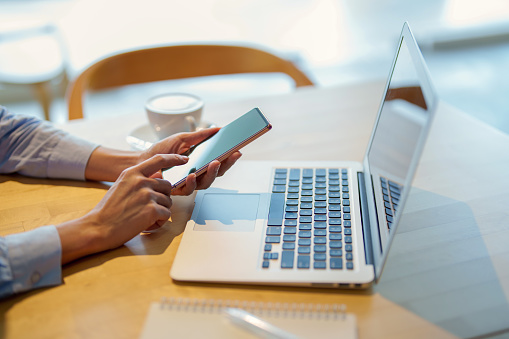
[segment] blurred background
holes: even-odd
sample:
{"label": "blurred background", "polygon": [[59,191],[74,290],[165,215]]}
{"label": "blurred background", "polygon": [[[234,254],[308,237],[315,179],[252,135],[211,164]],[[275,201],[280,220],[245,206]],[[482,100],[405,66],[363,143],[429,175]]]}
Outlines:
{"label": "blurred background", "polygon": [[[128,1],[110,0],[0,0],[0,104],[9,107],[12,111],[44,117],[45,104],[51,120],[58,123],[66,121],[67,117],[64,95],[67,83],[89,64],[100,58],[122,50],[158,45],[188,43],[231,43],[258,46],[296,62],[318,86],[348,85],[355,82],[382,81],[386,79],[403,22],[408,21],[420,45],[438,92],[442,99],[500,130],[509,134],[509,7],[506,0],[432,0],[422,1],[388,0],[204,0],[184,1],[160,0]],[[269,87],[259,75],[195,80],[178,80],[141,89],[107,93],[95,103],[87,117],[143,110],[143,101],[159,87],[159,92],[175,90],[194,92],[208,101],[229,100],[246,96],[272,95],[292,90],[285,78],[271,75]],[[41,99],[49,90],[52,100],[46,103]],[[26,85],[31,83],[46,83],[44,87]]]}

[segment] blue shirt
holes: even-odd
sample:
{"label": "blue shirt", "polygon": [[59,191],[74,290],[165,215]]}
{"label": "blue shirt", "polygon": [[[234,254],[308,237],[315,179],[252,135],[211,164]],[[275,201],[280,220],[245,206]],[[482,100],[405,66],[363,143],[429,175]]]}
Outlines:
{"label": "blue shirt", "polygon": [[[37,177],[84,180],[86,165],[91,154],[97,145],[75,137],[33,117],[12,114],[0,105],[0,173],[18,173],[29,176]],[[0,298],[24,291],[46,286],[61,284],[61,248],[60,239],[55,226],[43,226],[31,231],[0,237]]]}

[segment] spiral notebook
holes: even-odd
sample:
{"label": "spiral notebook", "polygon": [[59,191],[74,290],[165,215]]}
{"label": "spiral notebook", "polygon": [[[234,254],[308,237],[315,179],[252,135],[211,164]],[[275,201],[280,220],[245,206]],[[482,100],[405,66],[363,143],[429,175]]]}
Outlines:
{"label": "spiral notebook", "polygon": [[296,304],[262,303],[214,300],[180,299],[168,299],[164,298],[159,302],[155,302],[151,304],[140,339],[177,338],[260,338],[256,334],[236,324],[225,313],[226,309],[239,309],[244,310],[278,328],[300,338],[343,338],[348,339],[357,337],[356,319],[355,315],[346,312],[344,305]]}

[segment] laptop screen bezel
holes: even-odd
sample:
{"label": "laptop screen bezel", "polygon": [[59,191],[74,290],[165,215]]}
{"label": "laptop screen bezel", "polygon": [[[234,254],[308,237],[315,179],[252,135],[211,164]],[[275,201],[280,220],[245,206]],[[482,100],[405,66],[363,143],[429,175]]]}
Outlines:
{"label": "laptop screen bezel", "polygon": [[[365,191],[367,196],[368,210],[370,223],[369,230],[371,237],[372,254],[373,256],[372,260],[374,267],[376,283],[380,279],[387,257],[389,250],[395,236],[408,194],[419,160],[421,154],[425,144],[430,127],[434,117],[438,100],[436,93],[431,81],[430,75],[421,52],[407,22],[405,22],[402,29],[398,42],[396,51],[385,87],[373,129],[363,162]],[[380,218],[385,218],[385,215],[379,216],[377,211],[372,178],[372,174],[370,171],[369,154],[380,118],[387,93],[390,87],[391,82],[403,41],[404,40],[415,68],[425,101],[428,107],[427,112],[430,116],[417,142],[414,154],[409,167],[407,178],[404,184],[404,189],[400,198],[399,211],[396,215],[389,236],[383,244],[380,235],[380,227],[385,227],[385,223],[378,222]]]}

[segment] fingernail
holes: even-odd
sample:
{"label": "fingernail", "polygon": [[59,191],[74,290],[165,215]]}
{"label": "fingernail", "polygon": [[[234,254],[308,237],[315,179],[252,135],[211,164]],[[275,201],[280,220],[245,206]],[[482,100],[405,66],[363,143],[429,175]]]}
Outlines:
{"label": "fingernail", "polygon": [[182,155],[180,156],[182,160],[183,161],[187,162],[189,160],[188,156],[184,156]]}

